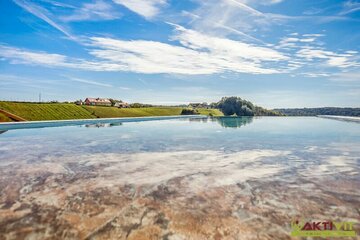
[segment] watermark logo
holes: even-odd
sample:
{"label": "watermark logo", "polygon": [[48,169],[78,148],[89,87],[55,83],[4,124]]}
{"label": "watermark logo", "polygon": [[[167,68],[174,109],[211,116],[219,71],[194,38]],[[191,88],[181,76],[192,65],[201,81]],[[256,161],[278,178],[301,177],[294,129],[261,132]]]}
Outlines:
{"label": "watermark logo", "polygon": [[355,222],[346,222],[324,221],[310,221],[296,220],[291,222],[291,227],[292,229],[291,236],[298,237],[355,237],[356,233],[353,228]]}

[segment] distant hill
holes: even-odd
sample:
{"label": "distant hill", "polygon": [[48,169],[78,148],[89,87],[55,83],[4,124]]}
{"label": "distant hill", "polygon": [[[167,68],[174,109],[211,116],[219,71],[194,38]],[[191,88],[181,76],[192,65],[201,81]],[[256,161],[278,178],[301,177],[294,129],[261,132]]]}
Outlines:
{"label": "distant hill", "polygon": [[322,108],[297,108],[277,109],[272,109],[275,111],[279,112],[288,116],[308,116],[325,115],[329,115],[350,116],[360,116],[360,108],[349,108],[329,107],[324,107]]}

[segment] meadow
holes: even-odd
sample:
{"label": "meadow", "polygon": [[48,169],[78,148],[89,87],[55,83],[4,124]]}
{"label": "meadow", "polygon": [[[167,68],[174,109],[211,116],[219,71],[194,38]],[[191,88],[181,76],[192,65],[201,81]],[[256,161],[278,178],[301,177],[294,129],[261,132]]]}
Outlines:
{"label": "meadow", "polygon": [[[122,109],[114,107],[92,106],[81,106],[70,103],[39,103],[17,102],[0,102],[0,108],[11,113],[21,117],[29,121],[48,120],[86,119],[97,118],[135,117],[154,116],[167,116],[180,115],[183,108],[179,107],[157,107],[135,108],[124,108]],[[198,114],[217,116],[222,116],[223,114],[217,109],[200,109],[198,109]],[[0,121],[4,122],[11,121],[11,119],[2,114],[0,116]]]}
{"label": "meadow", "polygon": [[0,109],[7,111],[23,118],[30,121],[45,120],[57,120],[76,119],[80,119],[97,118],[88,111],[82,107],[74,104],[58,103],[34,103],[12,102],[0,102]]}

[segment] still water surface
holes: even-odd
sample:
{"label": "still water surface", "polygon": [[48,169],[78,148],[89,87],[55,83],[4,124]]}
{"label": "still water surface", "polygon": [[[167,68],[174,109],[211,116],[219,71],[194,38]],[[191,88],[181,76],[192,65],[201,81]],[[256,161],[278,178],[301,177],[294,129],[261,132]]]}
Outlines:
{"label": "still water surface", "polygon": [[355,229],[359,231],[360,211],[360,124],[312,117],[261,117],[257,118],[174,119],[141,122],[105,123],[45,128],[11,130],[0,133],[0,238],[58,239],[204,239],[290,239],[290,220],[301,218],[315,220],[356,221]]}

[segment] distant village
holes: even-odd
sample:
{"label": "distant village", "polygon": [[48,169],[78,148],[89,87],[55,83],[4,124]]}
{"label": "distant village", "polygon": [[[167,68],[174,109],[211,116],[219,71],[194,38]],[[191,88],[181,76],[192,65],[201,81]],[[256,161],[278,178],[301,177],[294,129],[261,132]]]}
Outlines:
{"label": "distant village", "polygon": [[[151,106],[151,105],[135,103],[136,104],[131,104],[124,102],[120,100],[116,100],[108,98],[92,98],[88,97],[83,102],[81,99],[74,102],[78,105],[98,106],[110,106],[120,108],[141,107],[137,105],[146,106]],[[210,104],[209,106],[206,102],[202,103],[191,103],[187,105],[181,105],[182,107],[201,108],[210,108]]]}
{"label": "distant village", "polygon": [[81,99],[75,102],[78,105],[98,106],[112,106],[120,108],[128,108],[131,106],[127,103],[119,100],[115,100],[107,98],[86,98],[83,102]]}

